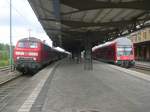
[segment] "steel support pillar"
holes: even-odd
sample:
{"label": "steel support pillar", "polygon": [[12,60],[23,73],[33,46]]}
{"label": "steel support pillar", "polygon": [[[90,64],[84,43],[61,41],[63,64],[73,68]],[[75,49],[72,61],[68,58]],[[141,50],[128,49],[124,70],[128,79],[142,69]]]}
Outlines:
{"label": "steel support pillar", "polygon": [[75,56],[75,52],[73,50],[72,55],[72,60],[74,60]]}
{"label": "steel support pillar", "polygon": [[78,63],[81,63],[81,52],[82,51],[78,50]]}
{"label": "steel support pillar", "polygon": [[10,0],[10,43],[9,47],[10,51],[9,49],[10,55],[9,53],[10,57],[9,55],[10,59],[10,69],[12,73],[13,69],[13,61],[12,57],[13,59],[12,52],[12,0]]}
{"label": "steel support pillar", "polygon": [[58,35],[55,35],[55,41],[57,42],[54,43],[56,47],[57,46],[62,47],[62,43],[61,30],[61,21],[60,8],[60,0],[52,0],[53,8],[53,14],[55,20],[57,20],[52,22],[55,24],[56,24],[54,29],[57,29],[56,33],[57,32],[56,34]]}
{"label": "steel support pillar", "polygon": [[84,55],[84,70],[93,70],[92,56],[92,45],[90,37],[88,36],[84,41],[85,50]]}
{"label": "steel support pillar", "polygon": [[54,16],[56,20],[60,20],[60,1],[58,0],[54,0],[52,1],[53,5],[53,11],[54,9],[53,13],[54,11]]}

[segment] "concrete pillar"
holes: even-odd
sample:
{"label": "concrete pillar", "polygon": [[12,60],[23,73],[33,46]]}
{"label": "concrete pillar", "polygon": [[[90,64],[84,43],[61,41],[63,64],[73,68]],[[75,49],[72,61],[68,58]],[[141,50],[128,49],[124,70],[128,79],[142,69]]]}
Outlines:
{"label": "concrete pillar", "polygon": [[92,70],[93,69],[92,58],[92,45],[91,40],[89,36],[87,36],[84,41],[85,50],[84,55],[84,70]]}
{"label": "concrete pillar", "polygon": [[75,52],[73,50],[72,55],[72,60],[74,60],[75,56]]}
{"label": "concrete pillar", "polygon": [[150,61],[150,46],[147,45],[146,57],[148,61],[149,59]]}
{"label": "concrete pillar", "polygon": [[[53,8],[54,11],[53,11],[55,19],[60,20],[60,0],[52,0]],[[60,28],[60,25],[59,26]]]}
{"label": "concrete pillar", "polygon": [[138,50],[137,46],[134,45],[134,54],[136,60],[138,56]]}
{"label": "concrete pillar", "polygon": [[136,48],[137,52],[136,56],[138,57],[135,59],[139,60],[140,58],[140,47],[138,45]]}
{"label": "concrete pillar", "polygon": [[143,56],[142,47],[140,44],[139,49],[140,53],[139,58],[139,60],[142,60],[142,56],[143,58],[142,54]]}
{"label": "concrete pillar", "polygon": [[150,44],[148,47],[149,51],[148,49],[149,58],[149,62],[150,60]]}
{"label": "concrete pillar", "polygon": [[143,61],[146,61],[146,45],[144,45],[143,48]]}
{"label": "concrete pillar", "polygon": [[81,54],[80,47],[77,51],[77,63],[80,63],[81,61]]}
{"label": "concrete pillar", "polygon": [[150,45],[148,46],[149,50],[149,62],[150,60]]}
{"label": "concrete pillar", "polygon": [[142,45],[141,46],[141,50],[140,48],[141,54],[141,61],[145,60],[144,59],[144,49]]}

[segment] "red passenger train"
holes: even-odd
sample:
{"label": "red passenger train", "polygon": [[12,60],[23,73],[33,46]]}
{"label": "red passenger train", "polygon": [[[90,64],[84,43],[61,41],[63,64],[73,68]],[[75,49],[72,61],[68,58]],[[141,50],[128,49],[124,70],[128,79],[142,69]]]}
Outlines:
{"label": "red passenger train", "polygon": [[15,66],[17,70],[22,72],[24,73],[30,71],[34,72],[35,71],[36,71],[45,65],[53,61],[55,61],[61,58],[67,54],[58,51],[54,49],[53,49],[47,45],[39,39],[32,37],[28,38],[25,38],[18,41],[16,46],[14,50],[14,60]]}
{"label": "red passenger train", "polygon": [[95,47],[93,47],[92,51],[92,55],[94,59],[103,60],[101,61],[110,62],[116,64],[120,66],[126,67],[130,67],[134,65],[135,64],[134,57],[134,50],[132,42],[128,38],[124,37],[120,38],[118,38],[110,42],[105,43],[101,45],[99,45]]}

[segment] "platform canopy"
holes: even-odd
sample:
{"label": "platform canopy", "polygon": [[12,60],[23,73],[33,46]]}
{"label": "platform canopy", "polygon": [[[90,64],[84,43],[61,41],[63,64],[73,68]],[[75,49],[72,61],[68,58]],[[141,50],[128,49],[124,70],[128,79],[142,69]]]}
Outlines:
{"label": "platform canopy", "polygon": [[91,38],[91,41],[93,45],[99,44],[112,39],[116,38],[125,33],[129,33],[135,30],[136,30],[136,26],[139,25],[139,29],[145,25],[145,21],[146,21],[150,20],[150,0],[28,0],[36,15],[45,30],[49,37],[53,40],[55,45],[58,45],[69,51],[80,48],[81,49],[85,48],[84,47],[84,40],[87,38]]}

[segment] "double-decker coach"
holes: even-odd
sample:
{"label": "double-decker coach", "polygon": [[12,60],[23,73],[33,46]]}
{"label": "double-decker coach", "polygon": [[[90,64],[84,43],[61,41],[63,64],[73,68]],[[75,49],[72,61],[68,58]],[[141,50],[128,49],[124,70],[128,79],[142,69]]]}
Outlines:
{"label": "double-decker coach", "polygon": [[101,60],[106,62],[110,62],[124,67],[129,67],[133,66],[135,62],[134,59],[134,52],[133,43],[126,37],[121,37],[109,42],[107,42],[103,44],[93,47],[92,52],[94,60],[95,59]]}

